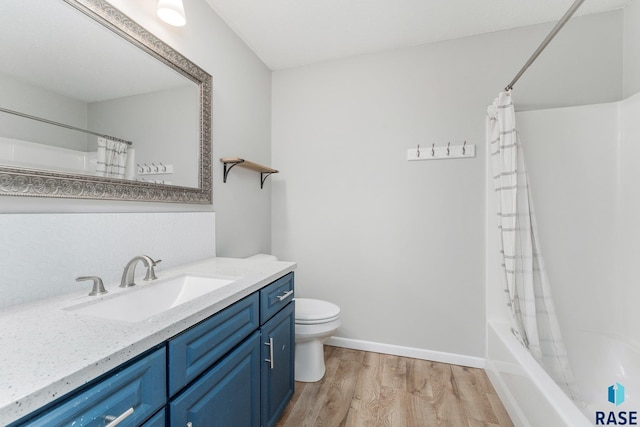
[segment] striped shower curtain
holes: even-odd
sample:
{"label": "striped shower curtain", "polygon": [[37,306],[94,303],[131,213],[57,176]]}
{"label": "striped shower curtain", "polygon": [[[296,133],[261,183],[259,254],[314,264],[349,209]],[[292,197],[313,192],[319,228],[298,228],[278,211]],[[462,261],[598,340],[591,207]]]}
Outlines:
{"label": "striped shower curtain", "polygon": [[515,112],[510,91],[502,92],[488,109],[487,139],[490,144],[493,181],[497,198],[500,251],[507,303],[511,313],[513,333],[570,398],[576,399],[574,383],[553,302],[549,283],[539,247],[532,201],[529,190],[523,154],[516,127]]}
{"label": "striped shower curtain", "polygon": [[116,178],[124,178],[127,161],[127,156],[128,144],[101,137],[98,138],[97,163],[97,174],[100,176]]}

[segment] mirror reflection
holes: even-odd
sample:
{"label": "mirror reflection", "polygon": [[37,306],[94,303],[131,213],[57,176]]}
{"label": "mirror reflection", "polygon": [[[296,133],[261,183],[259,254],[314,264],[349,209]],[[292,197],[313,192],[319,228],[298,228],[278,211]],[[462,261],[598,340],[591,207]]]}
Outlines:
{"label": "mirror reflection", "polygon": [[200,167],[200,105],[198,84],[62,1],[22,0],[0,3],[0,54],[3,59],[0,63],[0,165],[22,168],[159,183],[188,187],[198,187]]}

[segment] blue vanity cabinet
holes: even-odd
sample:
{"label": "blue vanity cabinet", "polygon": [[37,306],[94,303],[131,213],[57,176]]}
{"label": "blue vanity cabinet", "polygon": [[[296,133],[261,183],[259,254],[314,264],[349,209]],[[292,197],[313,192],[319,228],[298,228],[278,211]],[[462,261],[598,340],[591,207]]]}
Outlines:
{"label": "blue vanity cabinet", "polygon": [[282,309],[294,299],[294,273],[291,272],[268,285],[260,290],[260,323],[263,324]]}
{"label": "blue vanity cabinet", "polygon": [[294,357],[295,335],[294,276],[293,271],[260,290],[261,327],[262,343],[261,396],[261,426],[266,427],[274,426],[293,395],[295,383],[294,378]]}
{"label": "blue vanity cabinet", "polygon": [[260,335],[257,331],[215,365],[194,383],[169,403],[170,426],[217,427],[249,427],[258,426],[260,422]]}
{"label": "blue vanity cabinet", "polygon": [[117,425],[123,427],[140,426],[166,404],[166,359],[164,346],[123,369],[115,371],[88,388],[76,394],[47,410],[43,414],[18,425],[33,427],[70,426],[74,425],[83,426],[102,427],[119,417],[124,420]]}
{"label": "blue vanity cabinet", "polygon": [[[294,333],[295,319],[293,297],[293,274],[292,272],[169,341],[169,382],[170,398],[168,419],[170,426],[215,427],[273,427],[294,393]],[[195,382],[188,382],[196,375]]]}
{"label": "blue vanity cabinet", "polygon": [[168,388],[169,396],[173,396],[186,385],[208,369],[223,356],[259,328],[259,298],[257,292],[237,302],[171,339],[168,343]]}
{"label": "blue vanity cabinet", "polygon": [[160,411],[141,426],[142,427],[166,427],[165,409],[163,409]]}
{"label": "blue vanity cabinet", "polygon": [[294,368],[295,318],[293,296],[293,272],[281,278],[173,337],[162,345],[133,361],[116,368],[90,384],[70,394],[68,398],[46,407],[10,426],[33,426],[44,427],[69,425],[101,427],[115,421],[121,427],[269,427],[274,426],[294,393]]}
{"label": "blue vanity cabinet", "polygon": [[275,425],[294,393],[294,369],[295,319],[294,302],[292,301],[262,326],[261,331],[263,344],[262,349],[261,392],[262,396],[261,407],[262,427],[270,427]]}

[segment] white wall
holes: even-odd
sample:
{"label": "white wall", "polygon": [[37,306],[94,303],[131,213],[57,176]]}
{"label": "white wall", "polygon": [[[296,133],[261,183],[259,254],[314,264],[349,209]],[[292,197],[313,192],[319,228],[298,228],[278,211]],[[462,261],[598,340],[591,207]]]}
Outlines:
{"label": "white wall", "polygon": [[621,313],[624,317],[618,325],[617,333],[621,335],[636,346],[640,346],[640,309],[640,281],[637,268],[640,251],[640,198],[640,169],[637,164],[640,154],[640,99],[640,92],[621,103],[621,118],[622,126],[618,176],[619,190],[619,202],[617,206],[619,214],[619,247],[617,252],[619,265],[619,278],[615,285],[617,299],[614,312]]}
{"label": "white wall", "polygon": [[[100,276],[106,285],[119,285],[124,265],[135,255],[146,254],[157,260],[162,259],[156,270],[160,278],[163,269],[216,255],[214,228],[209,225],[215,222],[215,212],[195,212],[191,213],[114,213],[92,214],[0,214],[0,229],[3,237],[0,241],[0,308],[45,298],[84,288],[88,293],[91,288],[91,282],[76,283],[75,278],[81,276]],[[144,267],[138,265],[135,276],[144,276]]]}
{"label": "white wall", "polygon": [[[58,263],[69,268],[63,286],[69,286],[69,279],[78,274],[100,274],[110,277],[121,274],[123,265],[130,257],[129,247],[163,258],[164,265],[204,258],[216,252],[221,256],[243,256],[270,250],[270,184],[260,191],[258,175],[252,172],[233,170],[227,184],[222,184],[222,166],[218,161],[218,157],[241,156],[257,162],[270,163],[270,127],[271,73],[251,51],[221,20],[203,0],[184,0],[188,23],[184,28],[168,27],[155,16],[155,2],[112,0],[112,4],[182,53],[213,76],[213,148],[214,206],[34,198],[0,196],[0,214],[16,213],[18,220],[10,219],[11,215],[1,215],[0,236],[13,233],[15,221],[31,221],[43,224],[36,236],[29,240],[16,238],[11,249],[12,260],[39,277],[60,277]],[[104,227],[119,235],[119,226],[104,220],[106,212],[123,212],[123,228],[132,232],[126,239],[116,240],[106,248],[99,239]],[[69,251],[48,253],[46,264],[32,258],[32,251],[39,246],[56,248],[60,240],[82,258],[73,259],[73,269],[68,262]],[[74,221],[75,215],[68,215],[69,222],[61,234],[53,227],[59,216],[53,213],[88,213],[82,221]],[[0,277],[0,290],[12,286],[20,291],[12,295],[12,302],[22,298],[21,285],[9,281],[4,272]],[[154,221],[155,212],[177,212],[168,222]],[[48,296],[50,283],[44,280],[38,284],[44,290],[41,295]],[[151,245],[156,237],[147,241],[147,236],[159,236],[163,242],[160,246]],[[204,211],[209,213],[196,219],[188,211]],[[101,261],[104,251],[109,251],[108,262]],[[39,216],[21,215],[28,212],[39,212]],[[32,291],[24,289],[24,297],[28,298]],[[201,231],[197,235],[191,232],[195,227]],[[176,244],[167,243],[175,238]],[[140,216],[130,212],[143,212]]]}
{"label": "white wall", "polygon": [[617,171],[619,132],[619,103],[608,103],[517,113],[517,121],[526,162],[537,220],[541,251],[547,270],[561,328],[567,334],[579,329],[609,333],[615,331],[620,323],[622,310],[616,310],[617,295],[614,290],[618,281],[616,271]]}
{"label": "white wall", "polygon": [[[342,306],[343,325],[337,334],[342,337],[475,356],[484,356],[485,190],[484,118],[487,105],[510,80],[550,29],[550,25],[542,25],[279,71],[273,73],[273,162],[283,173],[273,178],[273,251],[278,257],[298,261],[297,295],[328,299]],[[620,98],[622,15],[620,11],[575,19],[516,87],[516,101],[525,106],[575,104],[606,101]],[[479,147],[476,159],[427,162],[406,162],[406,149],[417,146],[460,144],[464,140]],[[571,83],[576,79],[590,82],[591,92]],[[585,40],[585,47],[575,48],[578,39]]]}
{"label": "white wall", "polygon": [[640,0],[633,0],[624,8],[624,73],[623,77],[624,91],[624,97],[626,98],[640,91]]}

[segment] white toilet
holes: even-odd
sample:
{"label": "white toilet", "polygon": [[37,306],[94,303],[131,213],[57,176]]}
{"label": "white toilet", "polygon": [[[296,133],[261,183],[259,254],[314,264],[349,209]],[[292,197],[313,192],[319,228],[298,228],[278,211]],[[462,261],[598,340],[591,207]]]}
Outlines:
{"label": "white toilet", "polygon": [[[334,334],[340,325],[340,307],[332,303],[315,299],[295,298],[295,380],[303,382],[317,382],[324,376],[325,368],[323,345],[326,340]],[[246,258],[261,261],[277,261],[276,256],[264,254],[257,254]]]}
{"label": "white toilet", "polygon": [[340,325],[340,307],[330,302],[315,299],[295,298],[295,380],[303,382],[315,382],[321,380],[325,372],[325,365],[323,347],[324,342],[335,333]]}

